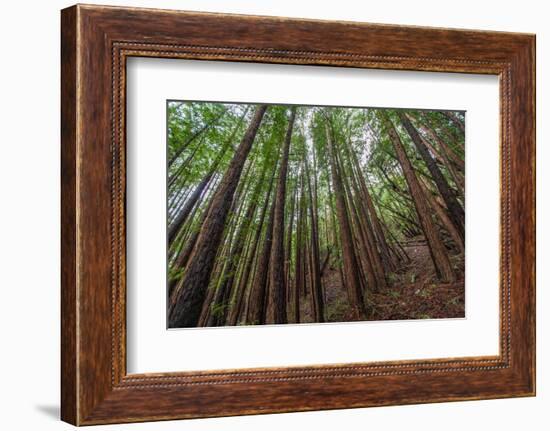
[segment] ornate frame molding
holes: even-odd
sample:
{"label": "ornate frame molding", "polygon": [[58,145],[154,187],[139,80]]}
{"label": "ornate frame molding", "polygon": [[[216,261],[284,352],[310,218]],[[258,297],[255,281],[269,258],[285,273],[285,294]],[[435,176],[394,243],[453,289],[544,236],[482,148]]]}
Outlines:
{"label": "ornate frame molding", "polygon": [[[74,424],[89,424],[336,408],[534,395],[534,209],[534,36],[528,35],[329,22],[78,5],[62,11],[62,368],[62,419]],[[126,59],[132,56],[336,66],[493,74],[500,76],[501,132],[501,302],[500,354],[495,357],[446,358],[429,360],[236,370],[126,375],[125,273],[125,135]],[[255,34],[257,28],[284,29],[286,36],[283,41],[270,33]],[[337,39],[312,42],[306,36],[327,33],[339,34]],[[214,25],[221,30],[209,32],[202,29]],[[252,391],[259,395],[256,401],[246,396]],[[308,400],[298,396],[307,389]],[[406,44],[411,55],[402,55]]]}

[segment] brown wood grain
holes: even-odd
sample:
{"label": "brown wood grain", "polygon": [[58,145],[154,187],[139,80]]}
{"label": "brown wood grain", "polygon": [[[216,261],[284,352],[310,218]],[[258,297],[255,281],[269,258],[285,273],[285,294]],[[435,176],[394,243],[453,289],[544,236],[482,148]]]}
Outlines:
{"label": "brown wood grain", "polygon": [[[261,17],[78,5],[62,11],[62,55],[62,186],[62,419],[76,425],[198,417],[314,410],[535,395],[535,74],[535,39],[534,35]],[[444,358],[431,360],[258,369],[126,375],[125,326],[125,136],[126,58],[136,56],[312,65],[493,74],[500,76],[501,134],[501,347],[499,357]]]}
{"label": "brown wood grain", "polygon": [[77,59],[76,46],[76,8],[67,9],[62,15],[61,38],[61,139],[61,246],[62,263],[61,270],[61,312],[62,316],[61,339],[61,417],[72,423],[77,423],[77,386],[76,377],[78,373],[77,360],[77,336],[76,313],[77,308],[76,291],[76,187],[76,66]]}

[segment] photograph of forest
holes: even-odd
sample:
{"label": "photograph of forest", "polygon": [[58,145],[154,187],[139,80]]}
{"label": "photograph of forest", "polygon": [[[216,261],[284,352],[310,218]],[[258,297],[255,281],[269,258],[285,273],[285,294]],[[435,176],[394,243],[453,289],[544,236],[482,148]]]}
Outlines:
{"label": "photograph of forest", "polygon": [[459,111],[283,105],[167,101],[167,325],[171,328],[449,318],[464,318],[465,218],[465,112]]}

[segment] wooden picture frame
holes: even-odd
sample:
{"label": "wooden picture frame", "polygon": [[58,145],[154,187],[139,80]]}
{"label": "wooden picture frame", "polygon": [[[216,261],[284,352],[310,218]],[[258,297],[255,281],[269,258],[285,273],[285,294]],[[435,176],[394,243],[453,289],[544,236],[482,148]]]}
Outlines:
{"label": "wooden picture frame", "polygon": [[[62,11],[61,43],[62,169],[62,234],[61,419],[75,425],[82,425],[406,404],[526,396],[535,395],[535,35],[414,27],[112,7],[76,5]],[[399,70],[455,72],[499,75],[500,81],[501,212],[500,355],[492,357],[473,357],[318,366],[128,375],[126,371],[125,272],[125,64],[130,56],[334,66]]]}

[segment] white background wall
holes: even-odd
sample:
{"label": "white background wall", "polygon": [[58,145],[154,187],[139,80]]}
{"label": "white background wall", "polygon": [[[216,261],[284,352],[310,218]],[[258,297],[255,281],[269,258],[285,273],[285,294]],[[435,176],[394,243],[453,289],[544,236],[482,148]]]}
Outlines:
{"label": "white background wall", "polygon": [[[70,428],[57,420],[59,405],[59,173],[59,10],[72,4],[64,0],[3,2],[0,17],[2,59],[0,66],[0,297],[0,400],[1,404],[0,427],[8,430],[29,429],[53,430]],[[177,430],[338,429],[352,430],[370,428],[421,430],[466,430],[487,427],[504,431],[521,429],[544,430],[550,425],[549,320],[550,296],[543,291],[549,277],[544,264],[548,260],[549,230],[543,222],[549,217],[550,170],[544,168],[550,161],[550,152],[543,144],[548,140],[550,129],[546,120],[550,115],[549,87],[550,17],[543,1],[422,1],[376,1],[340,0],[331,2],[288,0],[159,0],[101,1],[107,4],[357,21],[527,32],[537,33],[538,201],[538,320],[538,397],[516,399],[257,416],[100,427],[95,429]]]}

